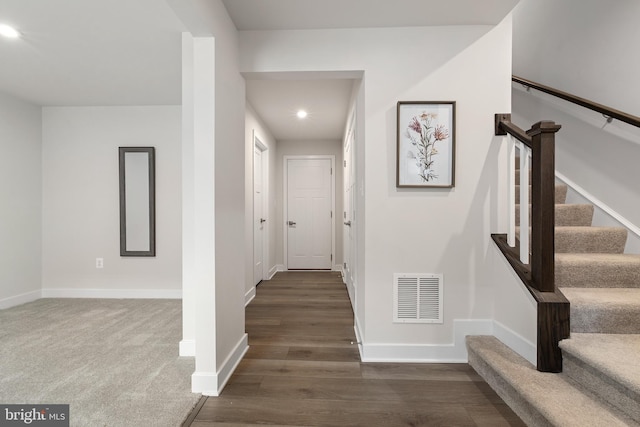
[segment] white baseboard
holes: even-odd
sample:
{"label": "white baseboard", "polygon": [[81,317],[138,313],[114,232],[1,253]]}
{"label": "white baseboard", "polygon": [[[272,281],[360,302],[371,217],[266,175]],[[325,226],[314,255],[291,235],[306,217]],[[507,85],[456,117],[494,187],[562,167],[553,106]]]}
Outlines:
{"label": "white baseboard", "polygon": [[287,270],[286,266],[282,264],[279,264],[275,266],[276,270],[276,272],[282,272],[287,271]]}
{"label": "white baseboard", "polygon": [[195,355],[195,340],[185,340],[183,339],[179,344],[179,356],[182,357],[194,357]]}
{"label": "white baseboard", "polygon": [[268,279],[266,280],[271,280],[275,274],[279,271],[278,268],[278,266],[274,266],[269,270],[268,275]]}
{"label": "white baseboard", "polygon": [[36,290],[38,291],[33,291],[14,296],[8,297],[0,300],[0,310],[10,308],[37,300],[41,298],[41,290]]}
{"label": "white baseboard", "polygon": [[494,320],[494,331],[493,335],[510,348],[526,359],[535,366],[537,365],[537,346],[501,323]]}
{"label": "white baseboard", "polygon": [[357,321],[354,327],[359,346],[362,362],[420,363],[468,363],[468,357],[465,339],[467,335],[491,335],[499,339],[506,345],[535,365],[536,361],[536,346],[532,343],[499,322],[489,319],[481,319],[477,320],[454,320],[454,342],[449,344],[372,344],[362,343],[360,328]]}
{"label": "white baseboard", "polygon": [[182,289],[170,290],[136,289],[59,289],[42,289],[42,298],[86,298],[109,299],[182,299]]}
{"label": "white baseboard", "polygon": [[362,341],[363,343],[361,328],[357,317],[355,317],[354,328],[356,339],[356,343],[357,343],[361,361],[364,361],[363,354],[363,350]]}
{"label": "white baseboard", "polygon": [[234,349],[225,360],[220,369],[216,373],[208,372],[194,372],[192,375],[192,393],[200,393],[206,396],[219,396],[227,382],[248,350],[248,335],[244,334]]}
{"label": "white baseboard", "polygon": [[256,288],[254,285],[250,290],[245,293],[245,307],[255,298],[256,294]]}
{"label": "white baseboard", "polygon": [[197,371],[192,374],[191,378],[192,384],[192,393],[197,393],[201,394],[205,396],[218,396],[218,376],[216,373],[206,372],[197,372]]}
{"label": "white baseboard", "polygon": [[245,333],[234,349],[225,360],[218,372],[219,385],[218,386],[218,392],[217,397],[221,393],[223,389],[248,350],[249,349],[248,342],[248,334]]}
{"label": "white baseboard", "polygon": [[493,320],[454,320],[454,342],[449,344],[374,344],[362,343],[361,358],[363,362],[423,363],[466,363],[468,359],[465,341],[466,335],[493,335]]}

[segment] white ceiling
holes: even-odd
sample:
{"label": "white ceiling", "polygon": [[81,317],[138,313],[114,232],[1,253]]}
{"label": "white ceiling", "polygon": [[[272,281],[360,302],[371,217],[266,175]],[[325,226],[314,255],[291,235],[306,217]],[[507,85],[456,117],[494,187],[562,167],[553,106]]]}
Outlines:
{"label": "white ceiling", "polygon": [[[246,80],[247,100],[256,111],[258,115],[267,125],[276,140],[334,140],[341,139],[344,131],[353,81],[349,79],[295,80],[263,80]],[[304,119],[297,119],[296,112],[301,109],[307,111],[309,115]]]}
{"label": "white ceiling", "polygon": [[268,30],[313,29],[400,27],[442,25],[456,25],[497,24],[512,10],[519,0],[222,0],[230,15],[239,30]]}
{"label": "white ceiling", "polygon": [[[176,105],[181,103],[181,33],[187,29],[173,11],[182,7],[196,7],[205,0],[58,0],[52,1],[0,0],[0,23],[14,25],[24,36],[16,40],[0,39],[0,91],[39,105],[79,106],[102,105]],[[237,28],[243,30],[345,28],[440,25],[496,24],[516,5],[516,0],[223,0]],[[341,139],[353,80],[343,78],[323,80],[305,78],[288,80],[252,76],[247,82],[247,98],[278,140]],[[310,116],[303,124],[291,115],[299,108],[308,108]]]}
{"label": "white ceiling", "polygon": [[[394,27],[443,25],[498,24],[512,9],[519,0],[452,0],[444,1],[422,0],[222,0],[238,30],[280,30]],[[247,80],[247,99],[272,132],[276,140],[334,140],[342,138],[347,118],[348,106],[353,79],[301,80],[293,80]],[[310,114],[306,120],[298,120],[294,113],[300,108],[305,108]]]}
{"label": "white ceiling", "polygon": [[23,37],[15,40],[0,39],[0,90],[39,105],[175,105],[181,103],[181,32],[185,29],[165,0],[58,0],[46,1],[0,0],[0,23],[10,24],[22,32]]}

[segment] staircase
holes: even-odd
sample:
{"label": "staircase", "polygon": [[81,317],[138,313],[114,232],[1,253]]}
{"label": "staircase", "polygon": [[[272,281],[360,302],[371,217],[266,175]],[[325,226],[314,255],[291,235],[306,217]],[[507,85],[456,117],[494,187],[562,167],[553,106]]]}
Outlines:
{"label": "staircase", "polygon": [[[563,373],[555,374],[538,372],[534,366],[493,337],[485,336],[466,337],[470,364],[529,426],[640,426],[640,255],[623,254],[628,232],[624,228],[592,226],[593,206],[565,204],[567,189],[566,185],[556,185],[555,226],[555,280],[557,286],[571,303],[571,338],[560,342],[563,356]],[[518,204],[519,189],[515,189]]]}

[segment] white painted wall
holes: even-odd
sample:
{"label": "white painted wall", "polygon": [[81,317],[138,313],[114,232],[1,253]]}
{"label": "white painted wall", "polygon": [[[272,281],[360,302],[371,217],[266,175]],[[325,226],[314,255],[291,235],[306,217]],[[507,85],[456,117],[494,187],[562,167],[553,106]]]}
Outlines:
{"label": "white painted wall", "polygon": [[[42,153],[43,204],[42,236],[43,244],[42,281],[43,295],[58,297],[164,297],[180,298],[181,294],[181,223],[180,106],[154,106],[150,107],[44,107],[42,117],[43,148]],[[118,146],[156,146],[156,257],[120,257],[119,252],[119,199]],[[104,258],[104,269],[96,269],[97,257]]]}
{"label": "white painted wall", "polygon": [[[433,349],[448,347],[454,340],[454,324],[457,319],[491,319],[493,315],[493,271],[487,264],[488,251],[493,249],[490,234],[501,230],[497,210],[504,185],[498,178],[500,145],[493,135],[493,114],[510,110],[511,38],[511,18],[507,18],[498,26],[468,26],[423,28],[253,32],[241,32],[241,72],[331,71],[364,70],[363,91],[363,162],[358,165],[365,178],[359,185],[366,220],[361,238],[366,242],[361,280],[365,280],[364,315],[358,314],[366,358],[371,349],[372,358],[427,360],[444,359]],[[396,103],[400,100],[457,100],[456,188],[449,190],[400,190],[395,187],[396,125]],[[392,323],[392,278],[394,272],[427,273],[443,273],[445,280],[444,325],[412,325]],[[465,351],[456,347],[458,353],[445,357],[464,359]],[[414,349],[410,356],[402,356],[408,346]]]}
{"label": "white painted wall", "polygon": [[245,292],[251,292],[254,287],[253,278],[253,220],[251,207],[253,206],[253,164],[254,134],[258,137],[262,143],[267,146],[267,150],[263,152],[263,160],[266,156],[269,172],[267,185],[268,197],[268,204],[264,207],[267,221],[265,225],[266,232],[264,236],[268,236],[269,242],[268,251],[264,255],[264,261],[268,271],[273,272],[277,268],[276,256],[277,252],[276,245],[276,210],[277,206],[276,199],[277,184],[274,178],[277,155],[277,144],[269,130],[250,104],[247,103],[245,121],[245,205],[249,208],[245,217],[245,260],[246,264],[245,277]]}
{"label": "white painted wall", "polygon": [[633,0],[564,0],[560,2],[552,0],[522,0],[514,10],[513,55],[513,68],[514,74],[575,94],[632,114],[640,116],[640,103],[635,89],[637,77],[640,73],[640,56],[628,50],[640,37],[638,18],[640,14],[640,2]]}
{"label": "white painted wall", "polygon": [[41,133],[41,108],[0,92],[0,181],[0,309],[16,305],[39,298],[41,285],[41,216],[42,212]]}
{"label": "white painted wall", "polygon": [[[567,0],[560,2],[549,0],[523,0],[514,12],[514,74],[518,75],[635,115],[640,115],[640,104],[637,89],[637,77],[640,73],[640,57],[629,52],[629,41],[640,39],[640,28],[637,24],[640,13],[640,2],[633,0],[621,0],[614,2],[603,0]],[[556,169],[563,175],[586,190],[611,209],[636,226],[640,226],[640,194],[637,190],[640,174],[637,161],[640,156],[640,129],[617,122],[606,125],[602,115],[534,91],[528,93],[519,85],[513,85],[513,120],[525,129],[539,120],[553,120],[562,125],[562,129],[556,134]]]}
{"label": "white painted wall", "polygon": [[336,217],[335,224],[335,249],[333,265],[338,267],[342,265],[342,253],[343,227],[341,219],[343,210],[342,190],[343,186],[342,149],[342,142],[338,140],[331,140],[327,141],[278,141],[277,150],[277,157],[274,174],[276,185],[275,201],[276,207],[276,228],[275,232],[276,240],[276,265],[285,266],[284,249],[284,231],[286,216],[283,210],[284,204],[284,184],[283,178],[284,165],[283,160],[284,156],[331,155],[335,156],[335,213]]}

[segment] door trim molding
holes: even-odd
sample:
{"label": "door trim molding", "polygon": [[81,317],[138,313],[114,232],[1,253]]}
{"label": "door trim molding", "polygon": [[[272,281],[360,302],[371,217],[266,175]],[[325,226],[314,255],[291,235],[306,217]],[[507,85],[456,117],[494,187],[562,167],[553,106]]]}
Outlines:
{"label": "door trim molding", "polygon": [[[262,163],[261,167],[262,173],[262,200],[263,214],[267,222],[264,228],[262,243],[262,280],[269,279],[269,269],[268,265],[269,255],[269,240],[270,238],[269,227],[270,222],[269,215],[269,147],[263,142],[263,138],[253,129],[253,150],[258,149],[263,153],[261,157]],[[255,226],[253,222],[255,218],[255,208],[254,204],[255,186],[255,151],[252,155],[252,247],[255,243]],[[255,267],[254,250],[252,250],[252,276]],[[252,277],[252,283],[255,279]]]}
{"label": "door trim molding", "polygon": [[336,261],[335,257],[336,253],[336,215],[337,217],[335,200],[336,192],[336,176],[337,172],[335,166],[335,155],[283,155],[283,222],[283,228],[284,270],[288,271],[288,246],[287,223],[288,201],[288,160],[327,159],[331,161],[331,207],[333,214],[331,218],[331,251],[333,258],[331,264],[331,270],[333,270]]}

